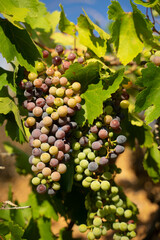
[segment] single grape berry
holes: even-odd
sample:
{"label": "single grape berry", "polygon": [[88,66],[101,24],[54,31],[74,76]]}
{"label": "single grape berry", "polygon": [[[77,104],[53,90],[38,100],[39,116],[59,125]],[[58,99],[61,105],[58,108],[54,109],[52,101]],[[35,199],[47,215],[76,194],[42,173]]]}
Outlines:
{"label": "single grape berry", "polygon": [[49,52],[46,50],[44,50],[43,53],[43,58],[47,58],[49,56]]}
{"label": "single grape berry", "polygon": [[55,65],[53,66],[57,66],[61,64],[62,60],[60,56],[56,56],[52,58],[52,63]]}
{"label": "single grape berry", "polygon": [[61,54],[64,50],[63,46],[61,45],[57,45],[55,48],[56,52],[59,54]]}

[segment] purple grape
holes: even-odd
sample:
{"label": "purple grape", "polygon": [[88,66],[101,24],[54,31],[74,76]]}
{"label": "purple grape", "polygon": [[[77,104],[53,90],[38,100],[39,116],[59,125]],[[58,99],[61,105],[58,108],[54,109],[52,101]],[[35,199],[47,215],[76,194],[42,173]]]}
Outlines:
{"label": "purple grape", "polygon": [[73,129],[77,128],[77,123],[75,122],[70,122],[71,128]]}
{"label": "purple grape", "polygon": [[70,131],[71,127],[68,123],[67,125],[62,126],[61,130],[62,129],[65,133],[68,133]]}
{"label": "purple grape", "polygon": [[52,79],[48,77],[45,79],[45,83],[47,86],[51,86],[52,84]]}
{"label": "purple grape", "polygon": [[47,92],[48,91],[48,87],[47,84],[43,83],[40,88],[40,90],[41,88],[43,92]]}
{"label": "purple grape", "polygon": [[100,149],[102,146],[99,141],[96,141],[92,143],[92,149],[95,150],[100,150]]}
{"label": "purple grape", "polygon": [[60,117],[58,120],[58,124],[61,126],[65,125],[67,122],[67,117],[62,117],[64,118]]}
{"label": "purple grape", "polygon": [[42,154],[42,150],[39,148],[33,148],[32,153],[32,155],[36,156],[34,157],[38,157]]}
{"label": "purple grape", "polygon": [[33,94],[32,90],[25,90],[24,92],[24,96],[29,99],[32,99],[33,95]]}
{"label": "purple grape", "polygon": [[58,151],[58,155],[57,153],[56,158],[60,161],[62,161],[64,157],[64,153],[62,151]]}
{"label": "purple grape", "polygon": [[32,165],[32,160],[34,157],[35,156],[31,155],[28,160],[31,165]]}
{"label": "purple grape", "polygon": [[117,158],[117,154],[115,152],[111,152],[109,156],[110,156],[110,159],[116,159]]}
{"label": "purple grape", "polygon": [[47,58],[49,56],[49,52],[46,50],[44,50],[43,53],[43,58]]}
{"label": "purple grape", "polygon": [[48,117],[48,113],[47,112],[43,112],[42,117],[42,119],[46,117],[47,115]]}
{"label": "purple grape", "polygon": [[115,152],[118,154],[120,154],[124,152],[125,148],[123,146],[119,145],[118,144],[115,148]]}
{"label": "purple grape", "polygon": [[40,194],[44,194],[45,193],[47,189],[45,185],[43,184],[41,184],[37,186],[36,191]]}
{"label": "purple grape", "polygon": [[98,133],[99,130],[97,126],[95,125],[91,127],[90,130],[91,133]]}
{"label": "purple grape", "polygon": [[60,54],[64,51],[64,49],[62,45],[57,45],[55,48],[55,49],[59,55]]}
{"label": "purple grape", "polygon": [[75,114],[75,110],[72,108],[68,107],[67,110],[69,116],[73,116]]}
{"label": "purple grape", "polygon": [[44,94],[43,93],[42,89],[38,88],[37,87],[34,91],[34,96],[36,97],[40,97]]}
{"label": "purple grape", "polygon": [[32,82],[29,81],[25,83],[25,88],[26,90],[30,90],[34,87],[33,86]]}
{"label": "purple grape", "polygon": [[76,54],[74,53],[70,53],[67,58],[68,60],[72,61],[76,58]]}
{"label": "purple grape", "polygon": [[42,119],[39,123],[41,128],[44,126],[43,121]]}
{"label": "purple grape", "polygon": [[70,145],[65,143],[64,150],[65,153],[68,153],[70,150]]}
{"label": "purple grape", "polygon": [[103,141],[101,139],[99,140],[97,141],[102,145],[103,145]]}
{"label": "purple grape", "polygon": [[58,166],[59,162],[56,158],[52,158],[50,161],[50,163],[49,163],[52,168],[53,166],[53,168]]}
{"label": "purple grape", "polygon": [[61,140],[56,140],[54,144],[54,146],[55,146],[60,150],[64,151],[65,147],[65,145],[63,141]]}
{"label": "purple grape", "polygon": [[127,139],[124,135],[119,135],[116,140],[119,145],[120,143],[120,145],[125,143]]}
{"label": "purple grape", "polygon": [[57,132],[58,128],[59,127],[55,124],[53,124],[51,130],[49,131],[53,134],[55,134]]}
{"label": "purple grape", "polygon": [[84,136],[80,138],[79,141],[80,145],[82,146],[86,146],[88,143],[88,138]]}
{"label": "purple grape", "polygon": [[64,153],[64,159],[63,160],[64,162],[68,162],[70,160],[70,156],[67,152],[65,155]]}
{"label": "purple grape", "polygon": [[88,166],[88,170],[92,172],[94,172],[98,170],[98,164],[95,162],[90,162]]}
{"label": "purple grape", "polygon": [[42,143],[46,143],[48,140],[48,136],[45,134],[41,134],[39,138],[39,139],[41,142]]}
{"label": "purple grape", "polygon": [[48,194],[51,195],[55,195],[56,193],[56,192],[53,188],[49,188],[48,190]]}
{"label": "purple grape", "polygon": [[58,130],[55,135],[57,139],[63,139],[65,136],[65,132],[62,130]]}
{"label": "purple grape", "polygon": [[36,101],[36,106],[41,107],[43,107],[45,104],[45,99],[43,98],[38,98]]}
{"label": "purple grape", "polygon": [[48,138],[48,142],[50,145],[54,145],[54,144],[56,140],[57,139],[53,136],[49,136]]}
{"label": "purple grape", "polygon": [[77,103],[74,109],[77,111],[80,111],[81,109],[81,104],[79,103]]}
{"label": "purple grape", "polygon": [[40,129],[35,129],[32,131],[32,135],[34,139],[38,139],[40,137],[41,133]]}
{"label": "purple grape", "polygon": [[57,66],[61,64],[62,60],[60,56],[56,56],[52,58],[52,63],[55,65],[53,66]]}
{"label": "purple grape", "polygon": [[109,160],[105,157],[101,157],[99,161],[99,164],[103,166],[107,164]]}
{"label": "purple grape", "polygon": [[84,62],[84,58],[82,57],[80,57],[76,60],[81,64]]}

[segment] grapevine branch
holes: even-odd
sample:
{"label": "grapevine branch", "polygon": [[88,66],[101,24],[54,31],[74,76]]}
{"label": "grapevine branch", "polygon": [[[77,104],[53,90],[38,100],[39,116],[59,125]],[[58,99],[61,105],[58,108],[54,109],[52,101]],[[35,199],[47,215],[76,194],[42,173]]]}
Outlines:
{"label": "grapevine branch", "polygon": [[[23,207],[18,206],[10,201],[4,201],[1,208],[0,209],[1,210],[8,210],[17,209],[15,210],[22,209],[31,208],[31,206],[21,206]],[[8,205],[11,207],[6,207]]]}
{"label": "grapevine branch", "polygon": [[48,51],[48,52],[52,52],[54,50],[52,48],[48,48],[48,47],[36,41],[34,41],[36,45],[37,45],[42,48]]}

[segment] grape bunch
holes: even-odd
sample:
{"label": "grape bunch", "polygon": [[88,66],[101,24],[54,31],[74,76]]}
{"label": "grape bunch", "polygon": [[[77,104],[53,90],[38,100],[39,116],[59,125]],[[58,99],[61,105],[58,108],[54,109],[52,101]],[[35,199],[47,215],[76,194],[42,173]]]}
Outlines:
{"label": "grape bunch", "polygon": [[[63,47],[59,44],[56,48],[57,56],[54,56],[52,60],[52,66],[48,67],[42,62],[36,62],[35,68],[38,73],[30,72],[25,79],[22,80],[21,85],[24,90],[24,95],[27,99],[23,104],[28,111],[28,116],[25,122],[25,126],[30,130],[31,135],[29,138],[29,143],[32,148],[32,154],[29,159],[29,163],[32,165],[31,170],[37,175],[32,180],[32,184],[35,185],[38,193],[44,193],[48,190],[48,194],[53,195],[60,189],[60,184],[61,174],[65,173],[67,169],[67,163],[70,159],[70,137],[71,131],[77,127],[77,123],[71,120],[76,112],[81,109],[81,98],[79,95],[81,84],[77,82],[70,83],[67,78],[62,76],[61,71],[63,67],[61,57],[58,55],[63,53]],[[43,58],[47,57],[47,52],[43,52]]]}

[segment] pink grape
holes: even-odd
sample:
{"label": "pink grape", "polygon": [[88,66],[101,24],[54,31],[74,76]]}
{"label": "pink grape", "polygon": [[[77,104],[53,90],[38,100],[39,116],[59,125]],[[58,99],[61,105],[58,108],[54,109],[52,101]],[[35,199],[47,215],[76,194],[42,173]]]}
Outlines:
{"label": "pink grape", "polygon": [[57,139],[63,139],[65,136],[65,132],[62,130],[58,130],[55,135]]}
{"label": "pink grape", "polygon": [[47,189],[45,185],[43,184],[41,184],[37,186],[36,191],[40,194],[44,194],[45,193]]}
{"label": "pink grape", "polygon": [[38,139],[40,137],[41,133],[40,129],[35,129],[32,131],[32,135],[34,139]]}
{"label": "pink grape", "polygon": [[70,69],[69,68],[71,63],[67,61],[64,61],[62,65],[64,70]]}
{"label": "pink grape", "polygon": [[35,103],[33,102],[28,102],[27,105],[27,107],[26,107],[28,111],[33,111],[33,110],[35,107]]}
{"label": "pink grape", "polygon": [[41,107],[36,107],[33,109],[33,113],[36,117],[40,117],[42,115],[43,111]]}
{"label": "pink grape", "polygon": [[108,137],[108,133],[107,130],[103,129],[102,129],[98,132],[98,136],[102,139],[106,139]]}
{"label": "pink grape", "polygon": [[56,140],[54,144],[54,147],[55,145],[58,149],[63,151],[65,147],[65,145],[63,141],[61,140]]}
{"label": "pink grape", "polygon": [[59,172],[56,171],[51,174],[51,179],[54,181],[59,181],[61,178],[61,176]]}
{"label": "pink grape", "polygon": [[58,151],[58,155],[57,153],[56,158],[60,161],[62,161],[64,157],[64,153],[62,151]]}
{"label": "pink grape", "polygon": [[57,139],[53,136],[49,136],[48,138],[48,142],[50,145],[54,145],[54,143],[56,140]]}
{"label": "pink grape", "polygon": [[54,168],[55,167],[59,164],[59,161],[55,158],[53,158],[51,159],[49,165],[50,163],[50,166]]}
{"label": "pink grape", "polygon": [[43,98],[38,98],[36,101],[36,106],[41,107],[43,107],[45,104],[45,99]]}
{"label": "pink grape", "polygon": [[47,58],[49,56],[49,52],[46,50],[44,50],[43,53],[43,58]]}
{"label": "pink grape", "polygon": [[43,170],[41,169],[45,168],[46,165],[42,162],[38,162],[36,166],[38,169],[39,170]]}
{"label": "pink grape", "polygon": [[44,93],[48,91],[48,87],[47,84],[43,83],[40,88],[41,88]]}
{"label": "pink grape", "polygon": [[42,143],[46,143],[48,140],[48,136],[45,134],[41,134],[39,138],[39,139],[41,142]]}
{"label": "pink grape", "polygon": [[53,106],[55,97],[51,95],[50,95],[46,98],[46,102],[48,106]]}

